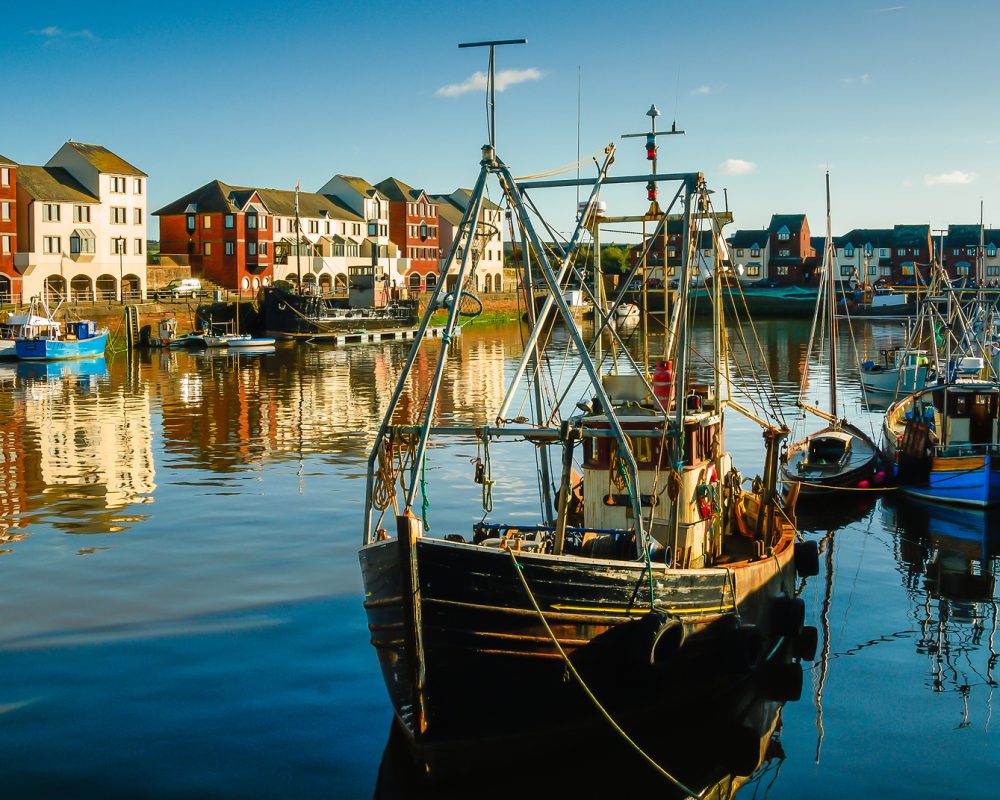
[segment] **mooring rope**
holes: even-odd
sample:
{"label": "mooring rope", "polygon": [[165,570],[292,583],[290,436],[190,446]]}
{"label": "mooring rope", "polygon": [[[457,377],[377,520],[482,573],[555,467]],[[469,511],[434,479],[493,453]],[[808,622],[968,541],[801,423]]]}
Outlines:
{"label": "mooring rope", "polygon": [[515,570],[530,601],[548,635],[565,663],[567,670],[574,678],[598,711],[611,726],[644,760],[673,785],[691,797],[701,798],[703,793],[696,792],[674,777],[655,760],[634,740],[620,726],[600,702],[586,683],[571,661],[552,630],[531,590],[523,573],[523,568],[512,549],[508,548],[508,552],[515,566]]}

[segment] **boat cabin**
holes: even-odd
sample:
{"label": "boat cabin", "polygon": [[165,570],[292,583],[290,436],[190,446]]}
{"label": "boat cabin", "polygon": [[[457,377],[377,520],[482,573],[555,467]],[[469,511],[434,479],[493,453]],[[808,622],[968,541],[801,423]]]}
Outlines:
{"label": "boat cabin", "polygon": [[839,431],[828,431],[810,438],[806,455],[797,465],[800,472],[807,469],[838,470],[846,463],[850,456],[853,438],[851,434]]}
{"label": "boat cabin", "polygon": [[894,428],[902,428],[906,421],[915,419],[924,421],[930,429],[932,435],[931,440],[948,454],[1000,453],[1000,388],[992,384],[961,383],[935,387],[918,395],[903,407],[902,419],[894,420]]}

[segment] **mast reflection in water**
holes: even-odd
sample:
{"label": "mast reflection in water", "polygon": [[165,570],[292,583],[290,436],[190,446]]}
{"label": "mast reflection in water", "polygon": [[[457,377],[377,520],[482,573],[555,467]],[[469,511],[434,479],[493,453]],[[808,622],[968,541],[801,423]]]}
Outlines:
{"label": "mast reflection in water", "polygon": [[[366,451],[409,343],[365,347],[300,346],[251,355],[154,352],[127,360],[121,353],[96,368],[0,365],[0,615],[0,723],[3,727],[2,795],[14,797],[371,797],[418,792],[385,743],[391,712],[364,618],[356,556]],[[801,700],[784,704],[759,686],[738,698],[687,698],[639,731],[644,745],[693,783],[724,797],[752,775],[737,797],[996,797],[1000,737],[990,715],[995,667],[997,517],[909,504],[890,497],[847,499],[803,524],[808,539],[824,540],[821,573],[802,588],[810,625],[827,629],[828,658],[807,665]],[[669,788],[597,724],[577,745],[491,752],[496,765],[440,792],[479,795],[495,785],[527,797],[530,787],[505,784],[505,776],[530,770],[544,788],[570,787],[585,797],[603,781],[669,795]],[[476,425],[497,401],[522,344],[518,326],[474,325],[454,340],[453,392],[441,397],[443,420]],[[481,517],[481,487],[473,483],[474,442],[431,450],[428,483],[449,488],[428,498],[431,525],[467,527]],[[788,418],[792,419],[809,326],[769,320],[756,326]],[[536,465],[494,455],[497,499],[532,521]],[[757,426],[729,414],[726,443],[749,478],[760,468],[763,447]],[[857,378],[846,370],[838,384],[848,414],[865,429],[879,426],[879,414],[862,410]],[[898,325],[872,322],[856,330],[857,345],[871,353],[901,334]],[[822,747],[817,755],[817,688],[821,673]],[[853,364],[850,336],[840,336],[840,364]],[[428,363],[409,387],[414,398],[428,385]],[[814,369],[810,397],[824,397],[822,369]],[[694,331],[694,346],[711,340],[708,326]],[[483,688],[514,676],[483,675]],[[407,398],[401,416],[415,412]]]}

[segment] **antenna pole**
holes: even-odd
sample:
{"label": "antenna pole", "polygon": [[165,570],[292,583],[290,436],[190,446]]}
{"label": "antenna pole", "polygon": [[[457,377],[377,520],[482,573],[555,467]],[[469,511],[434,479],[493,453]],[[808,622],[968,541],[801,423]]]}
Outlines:
{"label": "antenna pole", "polygon": [[487,86],[488,118],[489,145],[495,150],[496,144],[496,102],[495,96],[496,92],[495,77],[495,47],[505,45],[526,44],[528,39],[511,39],[509,40],[496,40],[477,42],[461,43],[457,46],[461,49],[476,47],[489,47],[489,52]]}

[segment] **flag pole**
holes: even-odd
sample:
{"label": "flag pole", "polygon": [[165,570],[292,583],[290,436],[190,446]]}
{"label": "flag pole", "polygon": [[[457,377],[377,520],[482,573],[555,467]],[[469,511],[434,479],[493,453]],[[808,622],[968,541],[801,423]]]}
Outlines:
{"label": "flag pole", "polygon": [[303,292],[301,262],[301,247],[302,241],[301,228],[299,214],[299,201],[300,181],[297,180],[295,191],[295,213],[296,235],[297,284],[298,291],[301,295]]}

